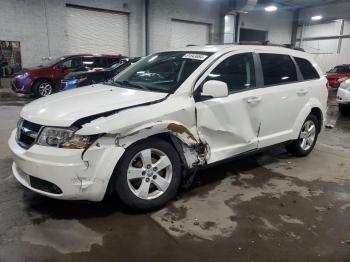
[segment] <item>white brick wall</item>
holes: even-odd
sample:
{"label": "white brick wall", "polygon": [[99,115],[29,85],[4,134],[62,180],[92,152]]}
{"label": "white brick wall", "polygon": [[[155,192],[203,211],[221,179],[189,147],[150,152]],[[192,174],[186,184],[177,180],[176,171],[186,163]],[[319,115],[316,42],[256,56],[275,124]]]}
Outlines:
{"label": "white brick wall", "polygon": [[[51,56],[55,57],[66,54],[66,35],[65,31],[66,25],[66,2],[72,4],[101,8],[117,11],[130,12],[129,31],[130,29],[130,56],[138,56],[144,54],[144,32],[143,28],[144,6],[143,0],[66,0],[0,0],[0,40],[17,41],[21,41],[21,48],[23,67],[29,67],[38,65],[42,62],[41,58]],[[128,5],[127,9],[122,8],[124,3]],[[47,21],[45,17],[45,4],[46,9]]]}
{"label": "white brick wall", "polygon": [[[21,42],[22,61],[24,66],[38,65],[41,61],[41,57],[45,56],[49,56],[49,50],[45,15],[44,2],[43,0],[1,0],[0,7],[0,40],[17,41]],[[60,28],[60,16],[63,5],[60,0],[51,0],[50,6],[47,13],[49,20],[48,27],[52,32],[49,34],[52,46],[52,55],[55,55],[59,50],[59,46],[64,43],[57,43],[59,38],[63,36],[63,32]],[[53,7],[56,11],[52,12]],[[52,33],[55,32],[55,37]]]}

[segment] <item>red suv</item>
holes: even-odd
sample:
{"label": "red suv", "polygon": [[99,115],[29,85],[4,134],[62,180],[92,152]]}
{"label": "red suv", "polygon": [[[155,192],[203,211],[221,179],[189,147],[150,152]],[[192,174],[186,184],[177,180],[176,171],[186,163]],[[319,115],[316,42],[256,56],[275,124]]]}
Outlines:
{"label": "red suv", "polygon": [[46,63],[35,68],[19,71],[13,78],[11,82],[12,90],[15,92],[25,94],[33,94],[37,97],[43,97],[60,90],[61,81],[64,77],[64,76],[73,71],[80,71],[95,70],[99,68],[107,68],[119,61],[119,60],[125,56],[119,55],[106,55],[84,54],[79,54],[75,55],[63,56],[52,60],[46,61]]}
{"label": "red suv", "polygon": [[337,88],[339,87],[341,83],[349,78],[350,78],[350,64],[344,64],[335,67],[329,71],[328,71],[326,76],[328,80],[328,87]]}

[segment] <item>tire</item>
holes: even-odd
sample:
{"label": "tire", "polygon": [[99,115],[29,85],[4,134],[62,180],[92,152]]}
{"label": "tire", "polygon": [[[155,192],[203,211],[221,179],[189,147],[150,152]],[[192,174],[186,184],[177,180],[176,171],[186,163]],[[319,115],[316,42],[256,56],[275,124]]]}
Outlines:
{"label": "tire", "polygon": [[50,81],[46,80],[42,79],[44,80],[39,80],[34,83],[34,93],[35,97],[44,97],[52,94],[53,92],[54,94],[54,89],[52,84]]}
{"label": "tire", "polygon": [[340,114],[343,115],[349,115],[349,106],[341,104],[338,105],[338,106]]}
{"label": "tire", "polygon": [[[300,132],[299,135],[298,139],[297,139],[286,145],[286,148],[288,152],[294,156],[299,157],[303,157],[308,155],[313,149],[316,143],[318,136],[319,131],[320,129],[320,125],[318,120],[316,116],[312,114],[310,114],[306,119],[304,122]],[[306,130],[308,126],[311,131],[307,131],[307,133],[305,133]],[[314,129],[311,129],[311,125],[313,125]]]}
{"label": "tire", "polygon": [[[127,149],[119,164],[114,175],[114,179],[113,183],[114,189],[122,203],[126,206],[135,210],[146,211],[157,209],[162,207],[168,202],[175,197],[179,188],[181,180],[181,163],[177,152],[170,144],[163,140],[156,138],[150,138],[137,143]],[[161,162],[165,168],[155,171],[154,167],[160,167]],[[149,162],[147,159],[151,159]]]}

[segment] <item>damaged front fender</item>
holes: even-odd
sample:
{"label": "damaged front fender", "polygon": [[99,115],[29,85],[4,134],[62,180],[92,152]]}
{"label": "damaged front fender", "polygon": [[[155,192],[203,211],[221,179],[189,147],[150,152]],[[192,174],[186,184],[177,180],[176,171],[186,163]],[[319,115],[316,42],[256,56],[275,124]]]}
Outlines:
{"label": "damaged front fender", "polygon": [[125,134],[117,134],[115,141],[116,145],[125,149],[134,143],[143,139],[160,134],[168,133],[179,140],[181,145],[176,148],[177,150],[181,149],[181,153],[185,158],[187,167],[192,168],[198,165],[203,165],[206,161],[209,155],[209,150],[208,145],[203,143],[195,132],[181,123],[180,122],[164,121],[157,121],[157,122],[141,126],[135,129],[131,130]]}

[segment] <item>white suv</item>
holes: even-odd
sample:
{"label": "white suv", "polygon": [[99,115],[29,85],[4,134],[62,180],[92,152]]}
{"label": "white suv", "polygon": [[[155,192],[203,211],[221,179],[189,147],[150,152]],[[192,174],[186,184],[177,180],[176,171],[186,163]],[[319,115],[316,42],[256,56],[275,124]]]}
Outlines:
{"label": "white suv", "polygon": [[343,115],[348,115],[350,110],[350,79],[343,81],[340,85],[337,92],[337,101],[339,109],[339,112]]}
{"label": "white suv", "polygon": [[124,71],[109,82],[60,93],[34,101],[23,108],[17,129],[13,131],[9,143],[14,158],[13,172],[18,181],[35,192],[58,199],[102,200],[107,193],[115,192],[124,204],[136,209],[158,208],[174,197],[181,183],[196,170],[224,160],[250,153],[276,144],[285,143],[288,151],[296,156],[306,156],[313,148],[324,121],[327,97],[326,80],[320,70],[308,54],[284,47],[249,45],[191,47],[150,55]]}

